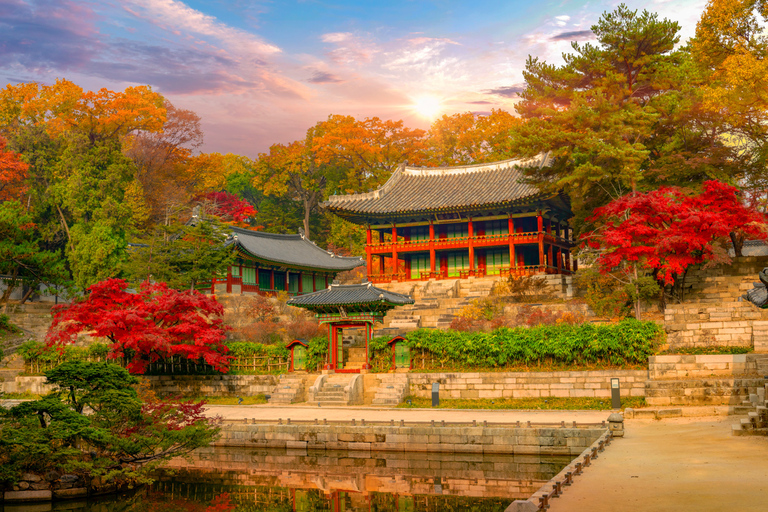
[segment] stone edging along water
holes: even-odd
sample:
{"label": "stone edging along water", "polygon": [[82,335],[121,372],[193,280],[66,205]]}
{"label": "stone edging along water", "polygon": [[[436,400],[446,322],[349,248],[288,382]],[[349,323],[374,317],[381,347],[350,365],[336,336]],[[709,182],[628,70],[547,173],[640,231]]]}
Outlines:
{"label": "stone edging along water", "polygon": [[222,427],[222,436],[213,446],[327,450],[426,452],[561,455],[578,456],[605,432],[607,427],[600,424],[576,426],[563,423],[543,425],[519,424],[458,424],[454,423],[392,424],[319,424],[305,422],[301,424],[241,424],[225,423]]}

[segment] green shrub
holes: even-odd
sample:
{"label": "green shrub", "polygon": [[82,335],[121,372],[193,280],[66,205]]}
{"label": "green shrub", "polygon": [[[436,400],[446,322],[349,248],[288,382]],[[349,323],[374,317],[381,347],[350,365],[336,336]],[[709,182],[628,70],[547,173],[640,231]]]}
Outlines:
{"label": "green shrub", "polygon": [[12,333],[20,332],[20,329],[11,323],[9,316],[4,314],[0,314],[0,331],[6,331]]}
{"label": "green shrub", "polygon": [[418,352],[426,352],[443,367],[470,368],[494,368],[520,364],[561,363],[575,365],[610,364],[618,366],[622,365],[645,364],[665,336],[663,329],[655,323],[626,319],[617,324],[601,325],[587,323],[576,325],[565,324],[551,325],[541,325],[529,328],[503,328],[490,332],[465,332],[421,329],[407,334],[405,337],[414,357]]}

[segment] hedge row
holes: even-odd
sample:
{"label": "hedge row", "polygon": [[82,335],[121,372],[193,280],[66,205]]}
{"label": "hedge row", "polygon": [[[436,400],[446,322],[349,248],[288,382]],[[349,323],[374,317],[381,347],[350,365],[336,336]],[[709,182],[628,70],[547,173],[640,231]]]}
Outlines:
{"label": "hedge row", "polygon": [[427,352],[446,366],[489,368],[518,364],[533,364],[547,362],[588,365],[598,363],[617,365],[645,364],[664,338],[664,328],[653,322],[641,322],[634,319],[626,319],[617,324],[598,325],[589,323],[579,324],[540,325],[535,327],[503,328],[490,332],[464,332],[449,330],[429,330],[423,329],[408,333],[405,337],[412,352]]}

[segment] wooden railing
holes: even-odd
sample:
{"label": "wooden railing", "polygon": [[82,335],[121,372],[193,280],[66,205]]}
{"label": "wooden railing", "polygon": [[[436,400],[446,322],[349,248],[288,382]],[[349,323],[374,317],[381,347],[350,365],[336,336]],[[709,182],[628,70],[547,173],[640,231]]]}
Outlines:
{"label": "wooden railing", "polygon": [[574,245],[572,241],[558,236],[553,233],[539,232],[517,232],[511,234],[507,233],[476,236],[470,237],[440,238],[421,240],[398,240],[394,242],[382,242],[372,243],[367,246],[373,254],[380,254],[394,251],[399,252],[408,252],[425,251],[431,249],[442,250],[459,246],[468,246],[471,240],[476,247],[500,246],[512,243],[521,243],[525,242],[534,243],[538,241],[539,234],[543,234],[543,240],[548,243],[555,243],[568,246]]}

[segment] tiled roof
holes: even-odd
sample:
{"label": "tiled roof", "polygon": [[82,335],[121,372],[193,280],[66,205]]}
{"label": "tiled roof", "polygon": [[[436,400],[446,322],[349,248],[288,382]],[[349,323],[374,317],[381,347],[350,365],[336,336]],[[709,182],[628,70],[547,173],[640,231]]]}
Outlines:
{"label": "tiled roof", "polygon": [[512,159],[494,163],[438,168],[400,167],[382,187],[370,193],[332,196],[322,205],[336,213],[386,214],[393,213],[446,210],[472,206],[506,204],[538,196],[539,192],[535,187],[521,182],[522,178],[521,168],[533,166],[541,167],[549,163],[549,153],[527,160]]}
{"label": "tiled roof", "polygon": [[286,302],[290,305],[297,306],[332,306],[341,305],[386,303],[397,305],[413,304],[415,300],[408,296],[378,288],[369,283],[355,285],[343,285],[333,284],[326,289],[312,293],[293,297]]}
{"label": "tiled roof", "polygon": [[246,229],[231,227],[233,237],[228,241],[235,244],[239,249],[259,259],[284,265],[325,270],[342,271],[349,270],[365,264],[364,259],[357,257],[341,257],[322,249],[301,235],[289,235],[250,231]]}

